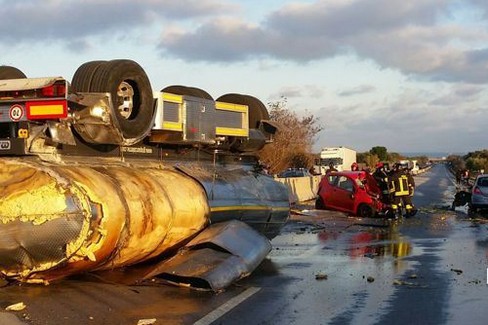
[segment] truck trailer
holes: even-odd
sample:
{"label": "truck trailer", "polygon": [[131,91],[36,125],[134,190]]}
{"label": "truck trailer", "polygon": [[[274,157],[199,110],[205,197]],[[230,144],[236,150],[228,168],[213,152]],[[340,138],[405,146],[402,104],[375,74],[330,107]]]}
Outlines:
{"label": "truck trailer", "polygon": [[218,291],[254,270],[271,249],[269,240],[277,235],[287,220],[290,210],[287,187],[260,172],[256,152],[271,141],[276,130],[263,103],[253,96],[231,93],[214,100],[206,91],[198,88],[175,85],[154,92],[145,72],[139,64],[130,60],[84,62],[76,71],[71,82],[62,77],[27,78],[18,68],[0,65],[0,239],[0,276],[3,280],[45,284],[76,273],[109,270],[141,263],[150,263],[138,280],[143,281],[159,276],[172,283]]}
{"label": "truck trailer", "polygon": [[352,149],[342,146],[337,147],[326,147],[322,149],[320,153],[319,168],[320,174],[324,175],[329,168],[331,164],[339,171],[350,170],[353,163],[356,162],[356,151]]}

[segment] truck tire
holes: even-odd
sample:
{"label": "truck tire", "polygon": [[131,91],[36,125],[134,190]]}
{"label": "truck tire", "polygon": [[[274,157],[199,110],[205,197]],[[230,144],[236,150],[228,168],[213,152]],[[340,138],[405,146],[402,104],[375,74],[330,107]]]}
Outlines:
{"label": "truck tire", "polygon": [[186,95],[205,99],[213,100],[212,96],[205,91],[199,88],[183,86],[179,85],[171,85],[161,90],[161,92],[169,93],[184,96]]}
{"label": "truck tire", "polygon": [[73,76],[71,86],[75,92],[91,92],[91,87],[92,79],[95,73],[101,65],[106,63],[108,61],[91,61],[83,64],[77,69]]}
{"label": "truck tire", "polygon": [[[150,82],[145,72],[141,66],[132,60],[112,60],[98,65],[94,64],[89,68],[96,68],[91,79],[90,92],[107,92],[111,94],[114,111],[112,113],[117,120],[121,132],[124,138],[129,139],[134,139],[141,138],[149,131],[152,126],[155,106]],[[88,67],[85,72],[88,74]]]}
{"label": "truck tire", "polygon": [[26,75],[20,70],[14,67],[10,66],[0,66],[0,80],[11,79],[21,79],[26,78]]}
{"label": "truck tire", "polygon": [[240,94],[231,93],[220,96],[217,101],[243,105],[247,105],[249,109],[249,128],[258,128],[260,120],[269,120],[269,114],[264,104],[258,99],[252,96]]}

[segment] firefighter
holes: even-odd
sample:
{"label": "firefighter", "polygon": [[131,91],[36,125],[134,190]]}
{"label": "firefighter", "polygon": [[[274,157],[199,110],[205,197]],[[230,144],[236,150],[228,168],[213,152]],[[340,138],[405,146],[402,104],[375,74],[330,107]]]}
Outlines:
{"label": "firefighter", "polygon": [[330,172],[337,171],[339,171],[334,167],[334,163],[332,162],[329,163],[329,168],[326,173],[326,174]]}
{"label": "firefighter", "polygon": [[394,164],[391,170],[389,171],[388,176],[388,182],[389,200],[390,204],[391,202],[391,207],[395,216],[401,215],[401,200],[399,196],[397,194],[397,188],[399,188],[399,177],[400,179],[399,170],[399,166],[398,164]]}
{"label": "firefighter", "polygon": [[417,212],[417,210],[413,204],[412,200],[415,190],[415,181],[410,169],[404,169],[404,174],[407,178],[407,179],[409,194],[403,198],[404,204],[405,204],[406,214],[407,217],[414,216]]}
{"label": "firefighter", "polygon": [[375,170],[372,175],[375,178],[382,193],[382,201],[386,203],[390,203],[389,197],[388,180],[388,175],[386,171],[385,170],[384,165],[381,161],[375,165]]}
{"label": "firefighter", "polygon": [[351,166],[351,171],[359,171],[359,168],[357,163],[355,162],[353,162]]}
{"label": "firefighter", "polygon": [[406,213],[405,217],[413,216],[417,211],[414,206],[411,199],[413,195],[414,191],[414,185],[413,178],[408,171],[403,168],[401,164],[396,163],[393,168],[389,178],[390,188],[390,197],[392,204],[392,209],[396,212],[398,216],[402,216],[402,210],[405,209]]}

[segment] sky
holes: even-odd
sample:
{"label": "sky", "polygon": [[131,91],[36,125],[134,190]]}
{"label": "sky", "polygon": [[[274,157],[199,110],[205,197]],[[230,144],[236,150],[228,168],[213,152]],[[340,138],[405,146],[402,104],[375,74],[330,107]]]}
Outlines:
{"label": "sky", "polygon": [[267,104],[287,98],[287,107],[301,116],[315,115],[323,127],[314,145],[314,150],[329,146],[346,146],[362,152],[377,146],[385,146],[389,152],[432,152],[463,153],[488,148],[488,0],[325,0],[294,1],[280,0],[29,0],[0,0],[0,65],[11,65],[20,69],[29,77],[63,76],[69,81],[80,64],[94,60],[129,59],[137,61],[147,73],[154,91],[176,84],[202,88],[216,98],[226,93],[241,93],[255,96]]}

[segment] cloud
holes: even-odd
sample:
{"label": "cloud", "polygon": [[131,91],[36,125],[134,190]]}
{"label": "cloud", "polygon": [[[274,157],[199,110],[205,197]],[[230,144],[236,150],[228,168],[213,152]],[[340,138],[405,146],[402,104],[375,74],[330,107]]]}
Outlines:
{"label": "cloud", "polygon": [[18,42],[27,41],[44,41],[49,38],[70,43],[75,39],[82,39],[89,36],[102,35],[109,37],[115,32],[117,35],[130,33],[134,28],[140,28],[159,20],[178,20],[193,19],[212,16],[225,13],[229,10],[238,10],[238,6],[230,4],[223,0],[182,0],[178,1],[164,0],[141,0],[137,1],[127,0],[51,0],[41,1],[26,0],[18,1],[0,0],[0,30],[5,31],[0,34],[1,41],[14,41]]}
{"label": "cloud", "polygon": [[[413,77],[437,81],[481,83],[488,82],[488,20],[488,4],[481,0],[409,0],[318,0],[311,2],[295,2],[286,4],[274,11],[270,11],[261,22],[254,22],[243,16],[243,6],[229,0],[139,0],[48,0],[40,2],[32,0],[12,1],[0,0],[0,30],[7,31],[0,34],[2,44],[20,45],[24,42],[33,44],[54,41],[72,50],[75,44],[80,44],[82,52],[102,47],[100,39],[108,41],[123,37],[125,42],[136,43],[143,34],[165,58],[172,57],[188,61],[222,63],[255,60],[285,60],[302,64],[336,57],[345,54],[352,54],[361,59],[373,60],[381,67],[395,69]],[[475,24],[461,24],[458,11],[479,13]]]}
{"label": "cloud", "polygon": [[200,27],[192,34],[185,33],[184,31],[171,31],[164,33],[161,41],[159,47],[162,51],[183,58],[191,60],[200,60],[204,54],[208,61],[234,61],[245,60],[251,57],[258,55],[260,50],[264,45],[262,31],[251,24],[248,24],[228,18],[220,18],[212,21]]}
{"label": "cloud", "polygon": [[361,85],[359,86],[341,91],[338,95],[341,96],[345,97],[362,94],[370,93],[375,91],[376,89],[374,86],[370,85]]}
{"label": "cloud", "polygon": [[382,67],[394,68],[406,74],[432,80],[461,81],[483,83],[488,81],[488,75],[485,68],[488,64],[488,49],[485,45],[488,41],[487,22],[483,21],[482,26],[466,26],[449,20],[452,2],[447,0],[414,0],[410,1],[376,0],[332,1],[319,0],[311,3],[291,4],[269,14],[266,19],[259,24],[252,24],[234,19],[216,19],[177,34],[163,34],[159,47],[162,53],[190,61],[227,62],[267,58],[286,60],[303,63],[330,58],[347,53],[355,54],[359,57],[372,59]]}
{"label": "cloud", "polygon": [[303,95],[303,89],[300,87],[284,87],[277,93],[273,95],[270,96],[274,98],[279,98],[283,97],[288,99],[293,98],[302,97]]}
{"label": "cloud", "polygon": [[486,98],[487,92],[482,86],[462,84],[446,85],[431,89],[419,87],[406,88],[398,95],[386,103],[370,100],[360,100],[349,105],[331,104],[324,107],[316,114],[325,125],[325,129],[316,144],[315,151],[326,145],[346,145],[361,151],[365,151],[376,145],[382,145],[387,147],[389,151],[407,152],[412,151],[432,151],[432,147],[439,151],[468,151],[486,147],[486,138],[482,136],[485,132]]}
{"label": "cloud", "polygon": [[456,84],[451,86],[449,92],[433,99],[433,100],[429,102],[430,105],[441,106],[447,106],[451,107],[455,105],[465,106],[468,103],[472,104],[482,100],[482,94],[485,89],[483,87],[476,85]]}

